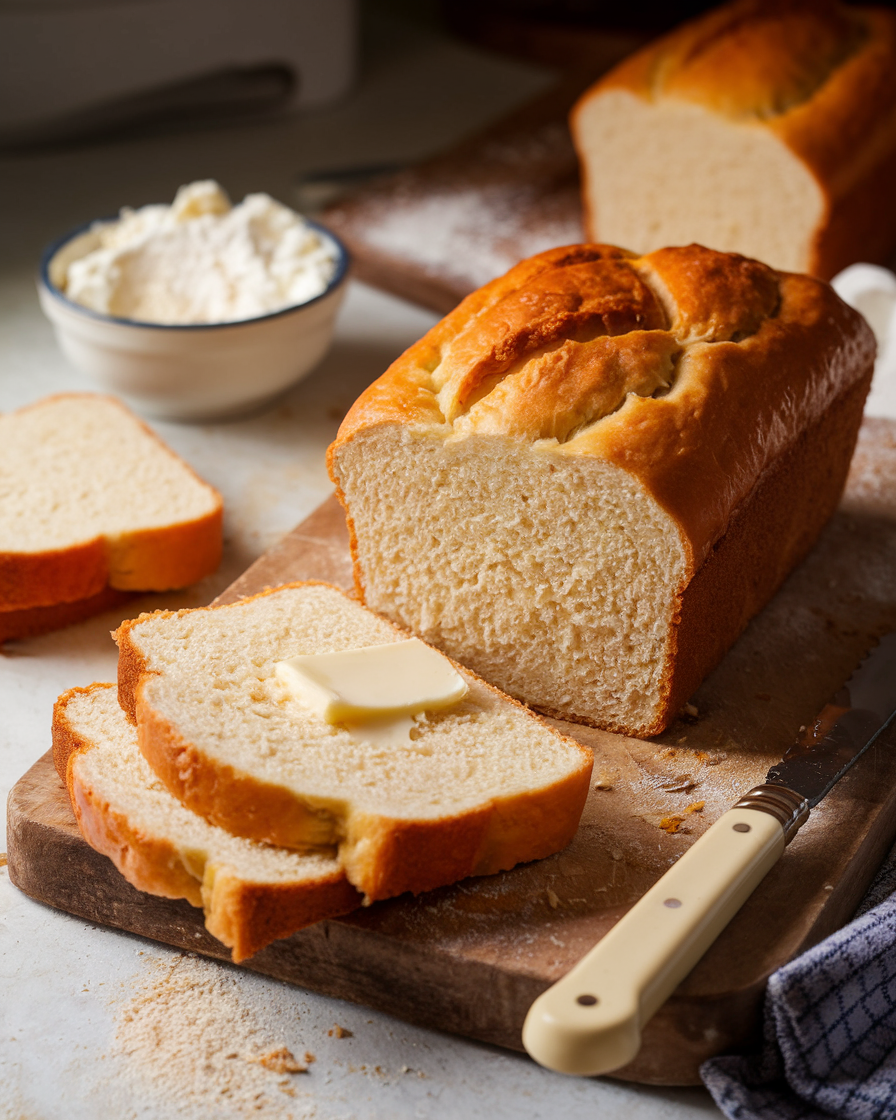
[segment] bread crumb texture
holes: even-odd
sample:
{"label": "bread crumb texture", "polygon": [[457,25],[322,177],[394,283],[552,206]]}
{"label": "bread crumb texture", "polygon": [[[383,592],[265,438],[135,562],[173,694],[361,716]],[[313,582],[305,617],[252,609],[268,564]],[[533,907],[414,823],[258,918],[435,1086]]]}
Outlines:
{"label": "bread crumb texture", "polygon": [[[420,715],[408,740],[383,743],[350,728],[329,724],[290,695],[274,672],[276,662],[303,653],[326,653],[395,641],[404,634],[332,586],[296,583],[223,607],[144,616],[118,630],[122,658],[139,660],[143,672],[136,690],[140,748],[157,774],[186,805],[233,833],[298,850],[334,843],[349,881],[371,900],[444,885],[472,874],[487,874],[558,851],[572,839],[586,795],[592,759],[589,749],[561,735],[522,706],[460,668],[470,691],[454,708]],[[197,760],[191,768],[183,764],[184,750]]]}
{"label": "bread crumb texture", "polygon": [[57,548],[103,536],[113,538],[140,530],[163,527],[206,516],[220,504],[218,496],[124,406],[111,398],[87,394],[57,396],[0,417],[0,552],[35,552]]}
{"label": "bread crumb texture", "polygon": [[262,1116],[280,1120],[303,1120],[317,1115],[310,1093],[297,1087],[295,1075],[306,1072],[307,1065],[298,1061],[281,1039],[274,1038],[241,993],[239,981],[216,964],[180,954],[167,961],[150,960],[151,973],[120,1011],[111,1055],[124,1059],[120,1072],[127,1081],[143,1085],[167,1116],[203,1120],[211,1115],[224,1119]]}
{"label": "bread crumb texture", "polygon": [[22,636],[65,625],[122,602],[113,592],[168,590],[188,586],[216,570],[222,551],[222,498],[116,398],[93,394],[59,394],[0,417],[0,613],[0,639]]}
{"label": "bread crumb texture", "polygon": [[[579,245],[542,252],[473,294],[395,362],[355,403],[330,451],[329,464],[352,529],[356,584],[366,604],[437,646],[501,689],[544,712],[635,735],[655,734],[671,720],[701,677],[688,661],[687,678],[675,678],[683,594],[805,429],[836,410],[843,394],[870,377],[875,343],[860,318],[819,281],[777,273],[758,261],[693,246],[661,249],[643,258],[610,245]],[[809,538],[835,503],[848,461],[832,454],[828,479],[805,501],[796,486],[789,487],[793,526],[810,519]],[[718,606],[712,598],[698,609],[702,619],[716,609],[727,616],[731,641],[760,601]],[[779,535],[760,563],[769,570],[795,562],[797,531]],[[837,412],[854,441],[858,409]]]}
{"label": "bread crumb texture", "polygon": [[657,39],[619,64],[584,94],[572,111],[571,127],[581,166],[586,227],[591,238],[624,244],[640,252],[696,241],[717,249],[745,253],[777,268],[829,278],[854,260],[886,260],[893,248],[896,222],[883,201],[889,194],[896,152],[894,63],[896,59],[896,16],[887,10],[844,5],[833,0],[791,0],[773,5],[760,0],[741,0],[723,5]]}

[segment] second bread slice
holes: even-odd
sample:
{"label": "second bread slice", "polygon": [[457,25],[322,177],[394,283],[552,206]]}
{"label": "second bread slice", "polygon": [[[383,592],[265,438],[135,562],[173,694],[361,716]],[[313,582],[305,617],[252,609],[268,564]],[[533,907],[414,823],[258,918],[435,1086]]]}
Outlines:
{"label": "second bread slice", "polygon": [[413,738],[383,745],[328,723],[290,697],[275,675],[275,662],[301,654],[333,652],[398,641],[407,635],[329,585],[308,583],[289,585],[227,606],[145,615],[119,628],[119,700],[137,724],[141,751],[164,783],[185,805],[238,835],[298,849],[335,844],[349,880],[370,900],[426,890],[472,875],[489,874],[560,850],[573,839],[587,794],[592,762],[591,750],[562,736],[514,700],[461,669],[470,691],[456,707],[418,718]]}
{"label": "second bread slice", "polygon": [[73,688],[61,696],[54,707],[53,734],[54,763],[67,787],[82,834],[91,846],[111,859],[132,886],[166,898],[183,898],[204,909],[207,929],[230,949],[237,963],[274,941],[316,922],[354,909],[362,899],[348,883],[334,853],[303,855],[231,836],[185,808],[163,788],[138,751],[135,732],[117,703],[114,685],[96,684],[87,689]]}

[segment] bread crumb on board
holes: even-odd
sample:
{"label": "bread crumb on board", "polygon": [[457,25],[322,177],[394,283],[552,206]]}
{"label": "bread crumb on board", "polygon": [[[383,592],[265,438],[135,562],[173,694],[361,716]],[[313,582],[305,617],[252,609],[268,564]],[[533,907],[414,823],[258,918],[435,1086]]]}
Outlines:
{"label": "bread crumb on board", "polygon": [[6,866],[8,861],[6,852],[2,852],[0,855],[0,867]]}
{"label": "bread crumb on board", "polygon": [[683,831],[690,831],[682,828],[687,816],[693,813],[698,813],[703,811],[705,805],[705,801],[692,802],[680,815],[672,815],[662,818],[659,824],[659,828],[668,833],[673,834]]}
{"label": "bread crumb on board", "polygon": [[353,1037],[353,1032],[337,1024],[335,1024],[328,1032],[328,1036],[338,1038],[336,1039],[341,1039]]}

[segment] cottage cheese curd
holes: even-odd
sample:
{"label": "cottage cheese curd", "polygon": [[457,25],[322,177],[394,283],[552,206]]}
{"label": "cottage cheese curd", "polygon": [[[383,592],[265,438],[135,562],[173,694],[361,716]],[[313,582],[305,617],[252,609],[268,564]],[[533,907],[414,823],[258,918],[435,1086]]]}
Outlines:
{"label": "cottage cheese curd", "polygon": [[218,183],[208,179],[181,187],[172,205],[148,205],[136,210],[124,208],[117,221],[96,224],[78,243],[56,282],[68,298],[92,310],[118,317],[160,324],[222,323],[249,319],[308,301],[324,291],[336,270],[337,247],[296,213],[263,193],[250,194],[234,207]]}

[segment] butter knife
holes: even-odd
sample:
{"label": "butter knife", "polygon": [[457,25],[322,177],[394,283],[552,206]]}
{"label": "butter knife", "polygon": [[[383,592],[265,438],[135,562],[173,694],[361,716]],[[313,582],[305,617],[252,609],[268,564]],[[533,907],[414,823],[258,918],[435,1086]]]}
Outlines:
{"label": "butter knife", "polygon": [[570,972],[535,1000],[526,1017],[522,1037],[526,1050],[538,1063],[560,1072],[582,1075],[606,1074],[629,1063],[639,1051],[641,1029],[705,953],[775,863],[814,808],[896,717],[896,635],[895,631],[883,638],[809,728],[803,729],[782,760],[769,770],[765,783],[754,788],[721,816]]}

